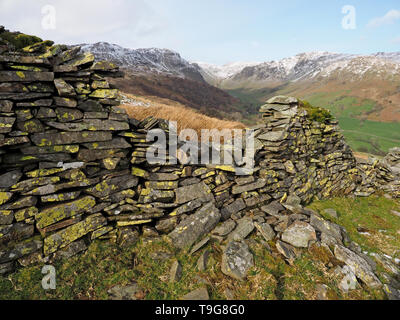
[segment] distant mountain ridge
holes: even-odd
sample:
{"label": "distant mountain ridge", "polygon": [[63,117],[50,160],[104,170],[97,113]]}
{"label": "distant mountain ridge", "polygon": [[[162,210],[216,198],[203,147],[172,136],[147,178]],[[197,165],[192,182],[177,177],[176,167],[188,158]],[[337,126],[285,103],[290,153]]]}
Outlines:
{"label": "distant mountain ridge", "polygon": [[201,82],[205,81],[199,70],[198,66],[187,61],[181,57],[179,53],[168,49],[149,48],[133,49],[124,48],[118,45],[112,44],[105,42],[99,42],[94,44],[82,44],[80,45],[83,51],[89,51],[94,54],[97,59],[111,61],[124,68],[128,68],[139,73],[161,74],[187,78]]}
{"label": "distant mountain ridge", "polygon": [[386,53],[378,53],[370,55],[344,54],[327,52],[311,52],[298,54],[292,57],[286,58],[279,60],[260,63],[245,63],[237,64],[234,72],[228,72],[229,65],[220,67],[211,64],[199,63],[202,69],[202,74],[207,76],[206,78],[222,87],[241,87],[243,82],[247,84],[260,82],[262,83],[271,82],[295,82],[305,80],[310,80],[322,77],[326,78],[337,72],[345,72],[359,77],[373,70],[381,77],[386,75],[390,76],[396,74],[400,69],[400,52]]}
{"label": "distant mountain ridge", "polygon": [[91,52],[99,59],[112,61],[122,67],[141,74],[157,74],[170,75],[208,83],[222,88],[241,87],[244,81],[247,85],[256,83],[293,82],[329,77],[340,72],[342,75],[346,73],[361,78],[367,73],[376,72],[376,77],[383,77],[395,75],[400,71],[400,52],[387,53],[383,52],[368,55],[352,54],[346,54],[318,51],[298,54],[294,56],[275,61],[257,62],[233,62],[222,66],[201,62],[190,62],[181,57],[180,53],[167,49],[152,48],[132,49],[124,48],[118,45],[105,42],[99,42],[94,44],[81,44],[82,50]]}

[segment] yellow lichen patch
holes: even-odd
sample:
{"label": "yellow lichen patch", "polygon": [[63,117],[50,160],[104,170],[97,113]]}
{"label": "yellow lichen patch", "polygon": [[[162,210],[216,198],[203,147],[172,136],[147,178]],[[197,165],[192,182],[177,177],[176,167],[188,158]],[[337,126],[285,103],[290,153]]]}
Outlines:
{"label": "yellow lichen patch", "polygon": [[95,90],[92,94],[88,95],[93,98],[106,99],[116,99],[118,96],[119,91],[116,89],[97,89],[99,90]]}
{"label": "yellow lichen patch", "polygon": [[38,145],[38,146],[43,147],[47,146],[51,146],[51,142],[44,138],[43,138],[39,144]]}
{"label": "yellow lichen patch", "polygon": [[107,159],[103,159],[103,164],[106,169],[110,170],[114,170],[118,164],[120,160],[120,158],[105,158]]}
{"label": "yellow lichen patch", "polygon": [[110,232],[115,229],[111,226],[106,226],[92,232],[91,236],[91,240],[94,240]]}
{"label": "yellow lichen patch", "polygon": [[15,218],[17,222],[19,222],[24,221],[24,220],[34,216],[38,213],[38,209],[35,207],[28,207],[30,208],[25,208],[20,210],[15,213]]}
{"label": "yellow lichen patch", "polygon": [[31,178],[42,177],[48,176],[64,171],[64,169],[60,168],[53,168],[51,169],[40,169],[32,171],[26,173],[27,176]]}
{"label": "yellow lichen patch", "polygon": [[45,209],[36,215],[37,226],[40,228],[43,228],[62,220],[66,218],[72,217],[85,211],[95,206],[96,204],[95,200],[92,196],[88,196],[71,202],[58,205]]}
{"label": "yellow lichen patch", "polygon": [[215,169],[218,169],[223,171],[232,172],[236,172],[236,169],[234,167],[227,165],[219,165],[215,166]]}
{"label": "yellow lichen patch", "polygon": [[118,221],[117,224],[118,227],[123,227],[128,226],[139,225],[149,223],[153,221],[150,218],[149,220],[145,220],[129,221]]}
{"label": "yellow lichen patch", "polygon": [[55,252],[59,249],[64,247],[76,240],[91,232],[96,230],[105,225],[107,221],[101,214],[97,214],[90,216],[84,220],[64,229],[61,231],[51,235],[44,239],[44,246],[43,248],[45,256]]}
{"label": "yellow lichen patch", "polygon": [[18,65],[14,65],[10,67],[13,69],[27,71],[40,72],[46,70],[38,67],[31,66],[19,65]]}
{"label": "yellow lichen patch", "polygon": [[26,77],[24,73],[25,72],[19,71],[17,71],[16,74],[19,78],[24,79]]}
{"label": "yellow lichen patch", "polygon": [[11,196],[12,198],[12,193],[8,192],[0,192],[0,205],[4,204],[5,203],[10,200]]}
{"label": "yellow lichen patch", "polygon": [[73,66],[78,66],[90,63],[94,61],[94,55],[91,53],[90,53],[87,52],[83,54],[83,56],[73,60],[67,64]]}

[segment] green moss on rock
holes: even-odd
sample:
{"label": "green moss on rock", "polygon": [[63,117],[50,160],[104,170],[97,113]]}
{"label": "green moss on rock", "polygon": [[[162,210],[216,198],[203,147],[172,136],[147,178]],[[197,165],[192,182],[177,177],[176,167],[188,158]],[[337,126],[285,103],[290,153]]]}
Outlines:
{"label": "green moss on rock", "polygon": [[312,121],[316,121],[322,123],[326,123],[333,119],[333,117],[327,109],[312,106],[308,101],[300,101],[300,108],[306,111],[307,113],[307,117]]}

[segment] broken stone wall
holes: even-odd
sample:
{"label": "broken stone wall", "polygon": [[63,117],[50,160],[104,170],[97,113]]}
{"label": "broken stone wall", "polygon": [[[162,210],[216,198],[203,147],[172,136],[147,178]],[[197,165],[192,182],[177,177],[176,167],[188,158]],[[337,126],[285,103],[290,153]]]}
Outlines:
{"label": "broken stone wall", "polygon": [[236,176],[234,168],[227,166],[149,165],[146,160],[146,151],[152,143],[145,141],[148,130],[156,128],[168,131],[168,123],[164,120],[149,118],[141,122],[128,118],[124,110],[118,108],[118,91],[110,87],[105,77],[118,76],[118,68],[110,62],[96,62],[90,53],[81,53],[79,47],[69,48],[43,41],[17,52],[8,46],[0,46],[0,274],[12,271],[18,265],[25,266],[38,261],[50,261],[71,256],[86,249],[89,243],[96,239],[113,241],[123,246],[137,241],[139,236],[151,240],[167,233],[177,247],[185,248],[195,243],[201,236],[210,231],[221,221],[241,219],[245,214],[266,216],[265,205],[275,201],[289,203],[308,202],[313,196],[324,197],[349,194],[359,188],[360,175],[353,156],[338,130],[337,122],[318,123],[308,120],[306,112],[299,108],[297,100],[280,97],[274,99],[261,108],[265,122],[256,129],[256,167],[252,175]]}

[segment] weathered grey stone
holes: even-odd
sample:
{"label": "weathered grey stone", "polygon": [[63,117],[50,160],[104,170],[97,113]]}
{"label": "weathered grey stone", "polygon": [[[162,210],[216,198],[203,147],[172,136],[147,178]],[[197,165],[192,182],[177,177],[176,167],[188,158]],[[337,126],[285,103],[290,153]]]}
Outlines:
{"label": "weathered grey stone", "polygon": [[239,242],[233,241],[229,242],[225,249],[222,257],[221,270],[223,273],[235,279],[239,280],[243,280],[247,275],[248,270],[254,266],[254,259],[252,254],[249,250],[249,247],[243,242]]}
{"label": "weathered grey stone", "polygon": [[68,259],[87,249],[87,245],[83,239],[81,239],[70,244],[65,248],[56,252],[53,258],[55,261],[63,259]]}
{"label": "weathered grey stone", "polygon": [[266,102],[269,104],[296,104],[298,103],[298,99],[294,97],[292,97],[280,95],[281,96],[277,96],[273,97]]}
{"label": "weathered grey stone", "polygon": [[76,93],[73,87],[64,80],[60,78],[56,79],[54,79],[54,83],[60,97],[67,97],[76,96]]}
{"label": "weathered grey stone", "polygon": [[192,246],[199,238],[208,233],[215,227],[220,220],[221,216],[219,210],[215,207],[213,203],[209,203],[198,209],[195,213],[184,220],[168,235],[172,240],[173,245],[178,248],[186,248]]}
{"label": "weathered grey stone", "polygon": [[12,112],[13,104],[13,102],[12,101],[4,100],[0,100],[0,112],[7,113]]}
{"label": "weathered grey stone", "polygon": [[208,289],[204,287],[195,290],[185,295],[180,299],[183,300],[192,300],[190,301],[198,300],[202,301],[200,300],[206,301],[204,300],[209,300],[209,295],[207,290]]}
{"label": "weathered grey stone", "polygon": [[12,131],[12,129],[13,125],[16,120],[16,118],[8,117],[0,117],[0,133],[7,133]]}
{"label": "weathered grey stone", "polygon": [[175,196],[175,192],[170,190],[162,190],[146,189],[142,189],[141,194],[139,199],[139,203],[143,203],[146,204],[156,202],[161,202],[161,203],[165,202],[167,203],[173,201],[173,200]]}
{"label": "weathered grey stone", "polygon": [[50,72],[42,72],[22,71],[0,71],[0,82],[28,82],[41,81],[46,82],[53,81],[54,79],[54,73]]}
{"label": "weathered grey stone", "polygon": [[1,175],[0,176],[0,188],[5,188],[7,189],[14,185],[20,180],[22,176],[22,172],[19,170],[13,170]]}
{"label": "weathered grey stone", "polygon": [[210,253],[210,251],[209,250],[205,250],[201,255],[197,262],[197,269],[201,272],[206,270],[209,257]]}
{"label": "weathered grey stone", "polygon": [[182,275],[182,267],[179,261],[175,260],[172,265],[170,271],[170,282],[177,282],[181,279]]}
{"label": "weathered grey stone", "polygon": [[296,251],[294,247],[286,243],[279,240],[276,243],[276,247],[279,253],[280,253],[286,258],[290,261],[294,261],[297,257],[297,255]]}
{"label": "weathered grey stone", "polygon": [[400,217],[400,212],[393,210],[391,210],[391,213],[399,217]]}
{"label": "weathered grey stone", "polygon": [[265,206],[261,207],[261,210],[271,216],[279,218],[286,216],[282,213],[285,209],[280,203],[275,201],[276,202],[271,202],[271,203]]}
{"label": "weathered grey stone", "polygon": [[210,238],[211,237],[206,237],[195,245],[193,247],[190,252],[190,255],[194,254],[196,252],[206,245],[209,242]]}
{"label": "weathered grey stone", "polygon": [[14,261],[24,256],[39,250],[41,249],[43,245],[42,241],[34,239],[30,240],[28,240],[19,243],[10,248],[4,249],[0,249],[0,264],[6,263],[12,261]]}
{"label": "weathered grey stone", "polygon": [[228,205],[223,207],[221,210],[222,219],[225,220],[229,219],[231,216],[231,215],[236,213],[246,208],[246,205],[243,199],[241,198],[239,198],[232,203]]}
{"label": "weathered grey stone", "polygon": [[55,95],[54,100],[55,104],[58,106],[62,107],[73,108],[77,107],[77,102],[75,99],[63,97],[56,97]]}
{"label": "weathered grey stone", "polygon": [[65,203],[48,208],[40,211],[36,216],[36,220],[38,228],[43,228],[62,220],[66,218],[69,218],[84,212],[95,206],[96,202],[94,198],[90,196],[88,196],[71,202]]}
{"label": "weathered grey stone", "polygon": [[326,214],[332,218],[336,219],[338,218],[337,211],[335,209],[329,208],[327,209],[325,209],[324,212]]}
{"label": "weathered grey stone", "polygon": [[133,283],[127,286],[123,286],[119,285],[115,286],[108,290],[109,298],[111,300],[115,300],[119,301],[126,300],[137,300],[137,299],[136,295],[142,291],[142,290],[136,282],[133,282]]}
{"label": "weathered grey stone", "polygon": [[177,189],[176,190],[176,202],[179,204],[183,204],[193,200],[197,199],[201,200],[205,202],[213,200],[213,196],[210,189],[209,188],[204,182],[200,182],[202,183],[181,187]]}
{"label": "weathered grey stone", "polygon": [[14,269],[14,262],[7,262],[9,263],[0,264],[0,275],[3,275],[7,273],[11,273]]}
{"label": "weathered grey stone", "polygon": [[55,111],[57,118],[59,122],[69,122],[79,120],[83,118],[83,113],[80,111],[76,109],[69,108],[65,108],[59,107],[60,108],[56,108]]}
{"label": "weathered grey stone", "polygon": [[44,254],[47,255],[56,252],[58,249],[63,248],[87,234],[98,229],[103,226],[107,223],[106,219],[100,214],[96,214],[88,217],[84,220],[79,222],[51,235],[44,239]]}
{"label": "weathered grey stone", "polygon": [[298,207],[300,206],[302,201],[301,198],[296,195],[292,194],[293,195],[289,195],[285,203],[286,204],[294,207]]}
{"label": "weathered grey stone", "polygon": [[109,159],[108,162],[110,163],[106,163],[107,167],[109,165],[113,167],[112,170],[116,168],[115,167],[118,163],[118,159],[115,163],[110,159],[115,158],[119,159],[125,157],[126,153],[119,149],[99,150],[80,149],[78,153],[77,160],[85,162],[94,162],[98,160]]}
{"label": "weathered grey stone", "polygon": [[13,203],[8,203],[0,207],[0,209],[5,210],[10,210],[21,209],[26,207],[35,206],[37,202],[37,198],[32,196],[27,196],[29,197],[22,197],[17,200],[12,202]]}
{"label": "weathered grey stone", "polygon": [[5,243],[27,239],[34,235],[34,227],[35,226],[24,223],[15,223],[11,225],[0,225],[0,244]]}
{"label": "weathered grey stone", "polygon": [[329,288],[327,285],[323,284],[317,284],[315,288],[317,293],[317,300],[321,301],[328,300],[329,300],[328,296],[328,292]]}
{"label": "weathered grey stone", "polygon": [[204,201],[197,199],[192,201],[191,201],[182,205],[174,210],[174,211],[170,213],[170,216],[178,216],[187,213],[189,213],[200,207],[204,202]]}
{"label": "weathered grey stone", "polygon": [[352,251],[340,245],[335,245],[334,252],[335,256],[338,260],[343,262],[350,267],[351,271],[362,281],[368,286],[372,288],[379,288],[383,285],[373,272],[371,266],[367,263],[365,259],[361,258],[360,256],[356,254]]}
{"label": "weathered grey stone", "polygon": [[384,290],[388,299],[388,300],[395,301],[400,301],[400,289],[394,287],[389,284],[385,284],[384,286]]}
{"label": "weathered grey stone", "polygon": [[356,289],[358,284],[357,279],[353,271],[346,264],[341,270],[341,275],[342,273],[343,277],[338,285],[339,289],[346,293],[347,293],[351,290],[355,290]]}
{"label": "weathered grey stone", "polygon": [[125,149],[133,147],[123,138],[114,138],[110,141],[100,142],[87,143],[83,144],[85,148],[90,149],[100,150],[117,149]]}
{"label": "weathered grey stone", "polygon": [[36,145],[42,147],[56,145],[60,145],[82,143],[90,142],[105,141],[112,140],[112,132],[105,132],[97,131],[95,132],[85,131],[82,132],[69,132],[47,133],[41,133],[33,134],[31,137],[32,142]]}
{"label": "weathered grey stone", "polygon": [[265,133],[257,137],[258,139],[273,142],[275,142],[284,140],[286,137],[286,131],[271,131],[266,133]]}
{"label": "weathered grey stone", "polygon": [[252,233],[255,227],[252,219],[247,217],[246,217],[237,221],[237,225],[233,232],[229,233],[228,240],[231,241],[241,241],[245,239],[246,237]]}
{"label": "weathered grey stone", "polygon": [[265,240],[268,241],[273,240],[275,237],[275,233],[271,226],[267,223],[262,223],[254,222],[254,224],[256,228],[260,233]]}
{"label": "weathered grey stone", "polygon": [[282,235],[282,239],[283,241],[292,245],[296,247],[300,247],[307,248],[310,241],[314,241],[317,240],[316,234],[314,228],[307,223],[302,221],[296,221],[286,229]]}
{"label": "weathered grey stone", "polygon": [[76,191],[72,192],[68,192],[57,194],[53,194],[41,197],[41,201],[44,203],[55,202],[60,202],[74,200],[79,197],[79,196],[81,193],[81,191]]}
{"label": "weathered grey stone", "polygon": [[266,185],[267,181],[263,179],[259,179],[255,182],[250,184],[244,185],[240,185],[242,186],[237,185],[232,187],[232,194],[240,194],[258,189],[262,188]]}
{"label": "weathered grey stone", "polygon": [[39,119],[49,119],[57,117],[55,112],[52,108],[44,107],[40,107],[38,113],[36,114],[36,118]]}
{"label": "weathered grey stone", "polygon": [[317,230],[330,236],[334,238],[341,243],[343,239],[340,227],[337,225],[331,222],[325,220],[321,217],[315,216],[317,215],[311,215],[310,222],[311,226],[313,227]]}
{"label": "weathered grey stone", "polygon": [[231,219],[229,219],[217,226],[212,232],[213,234],[224,237],[231,233],[235,228],[236,226],[236,222]]}
{"label": "weathered grey stone", "polygon": [[140,235],[138,231],[135,227],[121,227],[123,228],[118,228],[118,235],[117,242],[120,247],[127,247],[133,245],[138,241],[139,241]]}
{"label": "weathered grey stone", "polygon": [[168,233],[172,231],[177,226],[178,220],[176,216],[164,219],[162,219],[157,221],[156,226],[157,231],[164,233]]}
{"label": "weathered grey stone", "polygon": [[0,210],[0,225],[11,225],[14,219],[14,214],[12,210]]}

